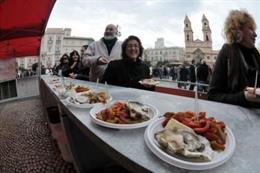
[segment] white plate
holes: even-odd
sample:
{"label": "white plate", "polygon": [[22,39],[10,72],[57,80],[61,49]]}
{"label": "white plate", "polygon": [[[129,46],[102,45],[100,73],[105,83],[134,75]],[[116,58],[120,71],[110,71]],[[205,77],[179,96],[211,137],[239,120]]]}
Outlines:
{"label": "white plate", "polygon": [[152,80],[152,82],[147,82],[144,80],[140,80],[139,83],[141,84],[155,86],[159,84],[159,82],[158,81]]}
{"label": "white plate", "polygon": [[191,170],[204,170],[213,168],[218,166],[224,163],[231,158],[235,150],[236,143],[233,134],[230,129],[226,126],[227,138],[225,146],[225,150],[221,152],[214,152],[214,155],[212,160],[208,162],[199,162],[193,161],[190,159],[180,156],[173,156],[167,153],[160,148],[160,146],[154,137],[155,133],[161,130],[163,130],[162,123],[163,122],[165,118],[163,117],[164,118],[159,118],[152,122],[147,128],[144,135],[145,141],[149,149],[157,156],[164,161],[170,164],[180,168]]}
{"label": "white plate", "polygon": [[122,102],[126,103],[128,101],[124,100],[116,100],[114,101],[104,105],[97,105],[90,110],[90,116],[93,121],[94,122],[99,125],[110,128],[119,129],[132,129],[144,127],[148,125],[150,123],[156,118],[157,118],[158,114],[158,109],[153,106],[149,104],[146,104],[142,103],[146,106],[149,107],[149,111],[150,119],[147,121],[139,123],[131,124],[116,124],[103,121],[97,118],[96,119],[96,114],[105,109],[111,107],[114,103],[118,102]]}
{"label": "white plate", "polygon": [[[66,98],[66,101],[68,105],[73,107],[85,109],[83,108],[91,108],[95,106],[101,104],[99,105],[104,105],[100,102],[91,104],[90,103],[86,103],[82,104],[76,102],[76,103],[71,102],[71,97],[67,97],[69,98]],[[112,100],[112,96],[109,95],[108,98],[107,102],[108,100],[108,102]]]}

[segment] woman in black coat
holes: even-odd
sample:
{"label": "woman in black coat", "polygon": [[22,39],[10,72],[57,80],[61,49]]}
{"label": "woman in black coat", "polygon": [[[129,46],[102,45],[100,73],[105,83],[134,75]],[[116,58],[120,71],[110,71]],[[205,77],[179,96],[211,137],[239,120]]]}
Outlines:
{"label": "woman in black coat", "polygon": [[150,78],[150,71],[148,66],[142,62],[141,58],[143,53],[143,49],[142,44],[139,38],[135,36],[130,36],[123,42],[122,47],[122,59],[118,60],[111,61],[108,65],[108,66],[103,76],[102,81],[103,83],[106,82],[109,84],[121,86],[126,87],[138,88],[139,89],[154,90],[154,86],[148,85],[142,85],[139,81]]}
{"label": "woman in black coat", "polygon": [[[228,43],[223,45],[223,46],[219,53],[215,66],[212,77],[208,94],[208,98],[211,100],[233,104],[244,106],[255,107],[260,108],[260,97],[255,94],[253,90],[247,90],[247,87],[254,87],[255,83],[256,75],[256,71],[260,71],[260,57],[259,53],[255,47],[255,40],[256,36],[255,29],[256,27],[255,22],[251,15],[247,12],[243,10],[232,10],[226,20],[224,28],[226,38]],[[256,86],[259,90],[260,84],[259,79]]]}

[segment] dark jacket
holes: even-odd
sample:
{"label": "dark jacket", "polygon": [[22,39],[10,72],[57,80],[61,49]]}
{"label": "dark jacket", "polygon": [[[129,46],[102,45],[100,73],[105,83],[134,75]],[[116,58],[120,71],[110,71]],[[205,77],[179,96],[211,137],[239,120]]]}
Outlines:
{"label": "dark jacket", "polygon": [[180,68],[179,76],[180,74],[179,78],[179,81],[187,81],[188,79],[189,74],[189,70],[184,67]]}
{"label": "dark jacket", "polygon": [[208,83],[209,68],[209,66],[207,64],[203,63],[204,64],[200,64],[197,68],[197,79],[198,81],[202,81],[206,83]]}
{"label": "dark jacket", "polygon": [[195,65],[191,64],[189,68],[190,72],[190,80],[191,82],[195,82],[196,81],[195,70]]}
{"label": "dark jacket", "polygon": [[54,68],[54,73],[57,74],[58,74],[59,70],[62,70],[62,74],[64,77],[68,77],[70,72],[71,72],[69,64],[60,64]]}
{"label": "dark jacket", "polygon": [[[218,55],[210,84],[208,95],[208,99],[221,102],[233,104],[244,106],[249,106],[256,107],[260,108],[260,103],[250,103],[245,99],[244,92],[245,87],[249,86],[253,88],[252,84],[255,81],[249,81],[247,75],[247,71],[243,55],[238,44],[224,44]],[[255,68],[259,69],[260,65],[260,56],[258,51],[254,48],[255,59],[257,63]],[[258,87],[260,86],[258,81]]]}
{"label": "dark jacket", "polygon": [[75,72],[77,75],[76,79],[82,80],[86,80],[89,81],[89,67],[83,65],[82,60],[78,63],[77,67],[77,71]]}
{"label": "dark jacket", "polygon": [[149,67],[140,60],[138,58],[136,62],[131,61],[127,59],[123,59],[119,60],[115,60],[110,62],[104,74],[101,82],[105,83],[105,81],[109,84],[121,86],[148,90],[154,90],[154,88],[147,88],[140,84],[139,82],[140,80],[150,78],[150,74]]}

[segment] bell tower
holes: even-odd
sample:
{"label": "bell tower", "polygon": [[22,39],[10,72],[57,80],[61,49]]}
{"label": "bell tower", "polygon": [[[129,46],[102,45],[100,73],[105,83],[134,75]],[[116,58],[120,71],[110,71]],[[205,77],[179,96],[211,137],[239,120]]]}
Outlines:
{"label": "bell tower", "polygon": [[209,24],[209,22],[205,15],[203,13],[202,22],[202,27],[203,37],[203,41],[207,43],[207,45],[211,47],[212,49],[212,43],[211,30]]}
{"label": "bell tower", "polygon": [[193,42],[193,33],[190,20],[189,19],[187,15],[185,16],[184,25],[184,33],[185,43],[185,47],[188,47],[190,44],[191,43]]}

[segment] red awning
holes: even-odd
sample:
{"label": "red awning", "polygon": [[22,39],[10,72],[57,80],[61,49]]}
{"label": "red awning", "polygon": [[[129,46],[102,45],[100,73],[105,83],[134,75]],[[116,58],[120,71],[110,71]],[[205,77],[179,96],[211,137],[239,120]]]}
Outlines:
{"label": "red awning", "polygon": [[0,0],[0,59],[5,58],[39,55],[41,39],[44,33],[47,23],[49,17],[56,0]]}

